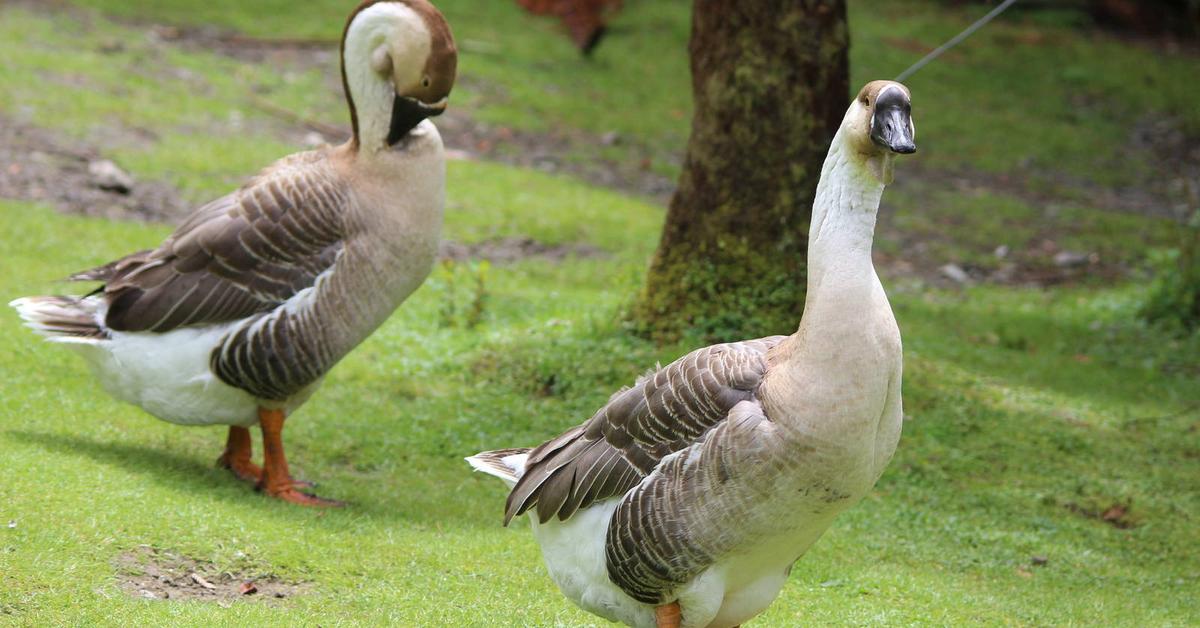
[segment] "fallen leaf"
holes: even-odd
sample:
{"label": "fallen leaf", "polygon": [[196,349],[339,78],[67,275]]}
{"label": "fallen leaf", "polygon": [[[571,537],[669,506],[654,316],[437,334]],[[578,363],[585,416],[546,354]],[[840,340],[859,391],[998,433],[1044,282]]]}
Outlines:
{"label": "fallen leaf", "polygon": [[1119,504],[1114,504],[1104,511],[1101,517],[1104,521],[1113,522],[1119,521],[1126,515],[1128,511],[1126,506]]}
{"label": "fallen leaf", "polygon": [[1029,571],[1019,566],[1016,570],[1017,575],[1024,578],[1032,578],[1033,574]]}
{"label": "fallen leaf", "polygon": [[245,582],[240,585],[239,589],[240,595],[252,595],[258,592],[256,585],[252,582]]}

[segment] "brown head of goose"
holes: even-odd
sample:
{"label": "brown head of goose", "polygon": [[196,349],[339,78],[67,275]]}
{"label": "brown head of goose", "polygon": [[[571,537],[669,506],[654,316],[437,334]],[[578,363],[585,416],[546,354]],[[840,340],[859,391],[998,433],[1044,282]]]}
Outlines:
{"label": "brown head of goose", "polygon": [[[434,261],[442,223],[445,167],[441,137],[427,118],[442,112],[455,78],[456,50],[449,28],[440,13],[426,0],[369,0],[358,6],[347,21],[342,44],[343,78],[355,134],[346,144],[285,156],[235,192],[200,207],[156,249],[137,252],[71,278],[104,283],[84,297],[32,296],[11,303],[32,329],[81,353],[107,391],[165,421],[189,425],[229,424],[228,442],[219,463],[272,496],[309,506],[334,503],[299,491],[289,472],[281,441],[283,419],[308,399],[331,368],[384,321],[426,277]],[[249,425],[262,427],[264,466],[252,463]]]}
{"label": "brown head of goose", "polygon": [[805,311],[795,334],[704,347],[654,370],[614,396],[587,421],[536,448],[489,451],[467,458],[473,467],[510,483],[504,521],[528,512],[551,577],[569,599],[592,613],[636,627],[732,627],[760,614],[778,595],[793,564],[841,512],[862,498],[878,479],[897,445],[901,424],[901,340],[893,314],[871,261],[872,238],[881,194],[892,176],[894,156],[915,151],[908,89],[898,83],[878,80],[865,86],[850,106],[830,148],[818,185],[809,237],[809,269]]}

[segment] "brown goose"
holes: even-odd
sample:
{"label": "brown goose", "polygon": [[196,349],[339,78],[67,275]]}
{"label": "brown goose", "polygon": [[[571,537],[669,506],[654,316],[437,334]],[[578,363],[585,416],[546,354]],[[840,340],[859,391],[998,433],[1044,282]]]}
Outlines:
{"label": "brown goose", "polygon": [[791,567],[840,513],[863,497],[879,477],[895,449],[901,428],[901,339],[889,303],[871,262],[871,244],[883,186],[891,182],[895,153],[914,153],[909,90],[897,82],[878,81],[867,84],[850,106],[825,161],[814,204],[809,243],[807,303],[795,334],[704,347],[642,377],[633,388],[618,392],[591,419],[536,448],[490,451],[467,459],[476,468],[515,485],[507,500],[505,522],[527,511],[552,579],[567,597],[589,612],[636,627],[733,627],[761,613],[778,595]]}
{"label": "brown goose", "polygon": [[[443,16],[425,0],[367,0],[350,15],[342,39],[342,76],[354,131],[348,143],[284,157],[237,191],[199,208],[156,249],[138,252],[73,277],[104,284],[84,297],[38,296],[11,302],[32,329],[81,353],[108,392],[168,422],[189,425],[230,424],[226,448],[218,462],[272,496],[303,505],[336,504],[300,491],[290,476],[280,437],[285,417],[306,401],[330,369],[387,318],[427,276],[434,260],[442,223],[445,166],[441,138],[428,117],[442,113],[455,79],[457,49]],[[257,423],[263,432],[264,465],[252,463],[249,427]]]}

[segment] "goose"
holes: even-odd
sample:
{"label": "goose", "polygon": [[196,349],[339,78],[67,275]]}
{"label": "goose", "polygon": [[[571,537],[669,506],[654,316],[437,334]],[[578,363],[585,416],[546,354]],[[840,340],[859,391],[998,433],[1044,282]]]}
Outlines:
{"label": "goose", "polygon": [[[85,296],[33,296],[11,302],[30,328],[80,354],[108,393],[165,421],[183,425],[229,425],[228,438],[218,464],[272,497],[307,506],[341,505],[299,490],[312,484],[292,480],[282,443],[283,422],[317,390],[328,370],[369,335],[423,282],[434,262],[442,224],[445,168],[443,142],[429,118],[443,112],[455,79],[457,55],[453,37],[442,15],[426,0],[366,0],[350,14],[341,40],[341,70],[354,133],[346,143],[283,157],[237,190],[198,208],[160,245],[71,276],[71,280],[104,282]],[[252,463],[251,426],[262,429],[263,466]]]}
{"label": "goose", "polygon": [[837,515],[858,501],[875,485],[897,446],[902,422],[901,385],[902,355],[899,329],[871,259],[873,233],[882,190],[892,181],[895,155],[916,152],[909,90],[899,82],[875,81],[864,86],[846,112],[822,168],[810,223],[806,304],[796,333],[703,347],[639,378],[634,386],[617,392],[590,419],[537,447],[487,451],[466,459],[475,469],[500,478],[511,486],[503,522],[527,512],[551,577],[566,597],[588,612],[634,627],[734,627],[762,612],[777,597],[793,564],[818,538]]}

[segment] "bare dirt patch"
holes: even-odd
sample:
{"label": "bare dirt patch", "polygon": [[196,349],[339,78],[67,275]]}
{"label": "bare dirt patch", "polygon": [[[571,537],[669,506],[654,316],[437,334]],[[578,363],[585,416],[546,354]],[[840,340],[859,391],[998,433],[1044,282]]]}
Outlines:
{"label": "bare dirt patch", "polygon": [[[69,142],[49,130],[0,116],[0,198],[50,203],[63,212],[112,219],[132,219],[172,223],[178,222],[191,208],[174,187],[163,182],[135,180],[116,189],[91,167],[104,161],[99,151],[79,142]],[[471,244],[448,241],[441,245],[440,258],[454,261],[481,260],[502,264],[537,258],[558,262],[569,257],[589,258],[606,256],[606,252],[589,244],[577,243],[551,245],[524,236],[493,239]]]}
{"label": "bare dirt patch", "polygon": [[465,244],[446,240],[440,245],[439,255],[441,259],[459,262],[474,259],[480,259],[499,264],[510,263],[532,258],[538,258],[556,262],[569,258],[595,258],[608,256],[606,252],[599,248],[588,244],[578,243],[551,245],[526,237],[509,237],[488,240],[472,244]]}
{"label": "bare dirt patch", "polygon": [[[1179,191],[1188,181],[1200,181],[1200,139],[1183,131],[1179,120],[1149,115],[1129,129],[1125,141],[1141,160],[1151,164],[1143,179],[1123,187],[1101,185],[1045,167],[998,174],[963,169],[952,170],[923,168],[918,160],[907,166],[907,176],[961,191],[982,190],[1009,195],[1039,206],[1067,203],[1107,211],[1162,217],[1177,214]],[[452,158],[489,160],[563,174],[666,204],[675,187],[674,179],[652,169],[652,163],[681,159],[683,146],[652,146],[615,133],[598,134],[569,128],[527,131],[479,121],[470,110],[454,106],[437,121]],[[1042,286],[1087,281],[1105,282],[1128,276],[1141,254],[1095,257],[1095,251],[1070,251],[1059,248],[1071,226],[1051,221],[1039,226],[1039,237],[979,265],[937,254],[936,235],[907,233],[889,224],[891,212],[882,212],[880,226],[883,236],[902,244],[898,253],[878,259],[894,275],[914,277],[925,283],[948,285],[977,282]],[[337,70],[337,41],[333,38],[255,38],[208,26],[173,26],[120,17],[119,22],[144,31],[148,39],[161,45],[216,53],[250,63],[269,65],[282,73],[315,70],[322,72],[324,88],[340,100],[342,87]],[[52,202],[68,211],[116,217],[137,217],[174,222],[181,214],[137,190],[125,201],[109,193],[78,198],[87,181],[57,178],[56,170],[79,172],[79,163],[43,150],[55,162],[50,169],[33,163],[33,173],[17,197],[37,199],[39,195],[54,194]],[[289,143],[342,142],[350,133],[344,118],[312,119],[272,104],[269,94],[252,86],[246,105],[272,117],[260,127]],[[592,253],[516,239],[465,246],[450,242],[442,248],[447,259],[488,259],[500,263],[533,257],[555,259]],[[487,102],[510,98],[503,86],[464,76],[461,80]],[[0,133],[0,195],[13,196],[4,188],[6,138]],[[909,40],[888,40],[895,47],[919,53],[925,46]],[[91,15],[56,0],[49,5],[84,16]],[[46,10],[46,4],[20,0],[26,6]],[[961,225],[948,225],[945,238],[951,238]],[[621,147],[619,159],[600,156],[614,154],[613,146]],[[66,180],[66,185],[48,186],[45,182]],[[122,128],[113,132],[128,137]]]}
{"label": "bare dirt patch", "polygon": [[[674,179],[653,170],[650,165],[656,157],[662,160],[663,154],[617,133],[594,134],[572,129],[555,129],[543,132],[524,131],[478,121],[468,113],[453,107],[436,121],[452,158],[481,159],[574,176],[594,184],[627,192],[665,204],[675,187]],[[342,88],[336,55],[340,41],[334,39],[258,38],[227,32],[214,27],[173,26],[124,20],[126,24],[147,29],[148,37],[180,48],[213,52],[247,62],[268,64],[284,72],[317,69],[325,73],[325,88],[342,98]],[[266,98],[254,97],[251,105],[293,129],[281,130],[279,134],[290,141],[297,137],[297,129],[320,135],[325,141],[340,142],[349,137],[350,129],[346,121],[340,120],[335,124],[323,120],[309,119],[273,105]],[[596,147],[624,145],[631,157],[622,161],[595,158],[579,159],[577,155],[593,153]],[[504,88],[469,77],[460,77],[459,81],[478,92],[503,97]]]}
{"label": "bare dirt patch", "polygon": [[932,255],[928,249],[952,239],[969,226],[969,218],[948,225],[943,233],[911,233],[895,226],[896,212],[881,211],[879,226],[884,237],[900,245],[901,253],[892,256],[880,255],[878,261],[899,276],[916,276],[932,284],[992,283],[1043,287],[1084,282],[1109,283],[1132,276],[1148,248],[1168,243],[1148,242],[1146,249],[1100,252],[1065,249],[1062,243],[1078,232],[1073,224],[1053,216],[1061,206],[1085,207],[1098,212],[1120,213],[1183,222],[1194,204],[1196,190],[1200,190],[1200,136],[1188,131],[1181,119],[1161,116],[1145,116],[1128,129],[1125,144],[1138,163],[1146,165],[1133,183],[1121,186],[1103,185],[1050,168],[1020,168],[1008,173],[990,173],[963,167],[952,170],[926,167],[918,161],[905,165],[905,175],[893,185],[901,190],[919,180],[921,185],[960,192],[963,199],[985,193],[1008,196],[1046,210],[1046,218],[1038,222],[1036,235],[1011,248],[998,239],[994,251],[978,251],[994,259],[981,265]]}
{"label": "bare dirt patch", "polygon": [[[657,158],[661,161],[664,156],[632,139],[613,132],[598,135],[574,129],[555,129],[543,132],[526,131],[483,123],[462,112],[451,111],[437,120],[437,124],[450,149],[458,151],[459,158],[475,158],[535,169],[545,172],[566,174],[598,186],[617,190],[665,205],[676,187],[676,180],[652,169],[651,163]],[[629,158],[621,161],[595,157],[604,148],[623,144]],[[679,159],[673,153],[667,159]]]}
{"label": "bare dirt patch", "polygon": [[151,220],[172,220],[183,215],[188,206],[173,186],[162,182],[132,181],[131,185],[115,188],[89,169],[90,165],[103,161],[99,152],[77,142],[69,142],[48,130],[0,116],[0,198],[6,198],[48,203],[65,212],[108,218]]}
{"label": "bare dirt patch", "polygon": [[193,559],[170,551],[148,546],[141,546],[120,555],[115,561],[118,582],[122,590],[134,597],[161,600],[208,600],[226,604],[245,599],[282,599],[306,592],[310,588],[309,584],[284,582],[268,572],[220,570],[210,563]]}

